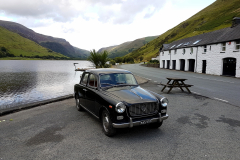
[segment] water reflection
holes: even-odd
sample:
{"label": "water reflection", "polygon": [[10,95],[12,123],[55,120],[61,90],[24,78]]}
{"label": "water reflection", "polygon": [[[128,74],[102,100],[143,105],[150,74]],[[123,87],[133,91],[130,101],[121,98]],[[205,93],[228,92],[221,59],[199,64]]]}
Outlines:
{"label": "water reflection", "polygon": [[0,109],[10,108],[16,106],[34,102],[39,101],[45,100],[73,93],[73,87],[75,83],[79,83],[80,76],[81,72],[74,72],[75,67],[72,64],[76,62],[79,63],[77,67],[81,68],[86,67],[91,67],[91,63],[87,61],[0,61]]}

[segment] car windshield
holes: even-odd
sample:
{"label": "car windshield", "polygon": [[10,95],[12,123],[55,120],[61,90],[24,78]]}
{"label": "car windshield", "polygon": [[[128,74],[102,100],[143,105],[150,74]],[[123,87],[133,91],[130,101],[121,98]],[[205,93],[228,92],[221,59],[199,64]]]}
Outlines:
{"label": "car windshield", "polygon": [[136,80],[132,74],[120,73],[114,73],[110,74],[104,74],[100,75],[100,83],[101,87],[110,87],[125,86],[138,85],[136,81]]}

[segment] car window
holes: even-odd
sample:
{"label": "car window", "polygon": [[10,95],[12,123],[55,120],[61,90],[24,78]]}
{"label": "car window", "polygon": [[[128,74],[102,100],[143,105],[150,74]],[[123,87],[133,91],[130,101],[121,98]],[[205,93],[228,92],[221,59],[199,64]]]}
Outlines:
{"label": "car window", "polygon": [[82,78],[81,84],[85,84],[86,86],[87,82],[89,73],[85,73],[83,77]]}
{"label": "car window", "polygon": [[126,77],[125,76],[126,80],[126,84],[136,84],[136,81],[133,75],[131,74],[124,74]]}
{"label": "car window", "polygon": [[100,76],[100,81],[101,87],[113,86],[120,85],[138,85],[133,75],[132,74],[118,73],[113,73],[111,74],[105,74]]}
{"label": "car window", "polygon": [[104,74],[106,75],[101,75],[101,81],[107,80],[111,80],[111,78],[109,74]]}
{"label": "car window", "polygon": [[90,74],[89,78],[88,85],[92,87],[97,87],[97,78],[94,74]]}

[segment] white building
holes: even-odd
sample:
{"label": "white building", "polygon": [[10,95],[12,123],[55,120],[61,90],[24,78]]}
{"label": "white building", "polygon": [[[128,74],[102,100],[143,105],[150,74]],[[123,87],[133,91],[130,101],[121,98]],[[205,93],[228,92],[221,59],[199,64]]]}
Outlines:
{"label": "white building", "polygon": [[240,18],[234,18],[232,27],[226,28],[219,30],[184,39],[173,42],[169,44],[164,44],[160,51],[160,68],[164,68],[176,70],[189,71],[194,72],[211,74],[218,75],[226,75],[231,76],[240,77]]}

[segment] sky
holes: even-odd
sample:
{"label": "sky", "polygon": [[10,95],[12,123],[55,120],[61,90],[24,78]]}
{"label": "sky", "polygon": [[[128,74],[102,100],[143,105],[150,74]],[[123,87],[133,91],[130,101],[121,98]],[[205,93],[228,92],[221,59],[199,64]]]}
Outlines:
{"label": "sky", "polygon": [[0,20],[10,21],[19,23],[37,32],[42,34],[65,39],[72,45],[79,48],[89,50],[97,50],[103,47],[107,47],[117,45],[143,37],[160,35],[184,21],[214,2],[216,0],[0,0]]}

